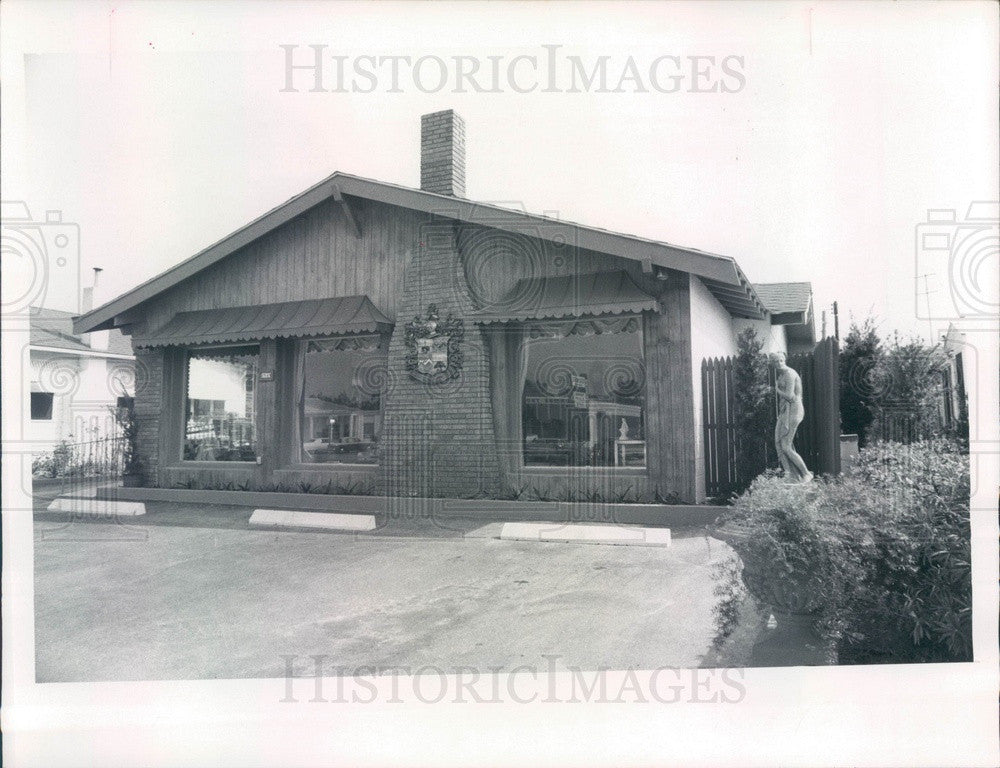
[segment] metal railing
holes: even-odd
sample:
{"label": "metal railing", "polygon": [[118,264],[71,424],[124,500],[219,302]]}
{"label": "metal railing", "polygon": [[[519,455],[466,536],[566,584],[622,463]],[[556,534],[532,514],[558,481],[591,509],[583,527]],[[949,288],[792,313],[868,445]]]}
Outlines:
{"label": "metal railing", "polygon": [[52,451],[36,456],[33,461],[33,476],[37,479],[49,479],[60,480],[63,491],[80,491],[100,485],[119,485],[122,476],[126,457],[126,439],[121,436],[111,436],[83,442],[72,443],[65,441],[58,443]]}

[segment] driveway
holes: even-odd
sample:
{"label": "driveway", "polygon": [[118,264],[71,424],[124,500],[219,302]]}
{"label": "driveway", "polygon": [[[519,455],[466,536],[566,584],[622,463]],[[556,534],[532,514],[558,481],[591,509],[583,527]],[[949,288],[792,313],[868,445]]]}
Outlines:
{"label": "driveway", "polygon": [[670,548],[502,541],[493,537],[499,526],[474,522],[422,533],[414,524],[369,535],[249,530],[241,522],[250,510],[206,513],[214,527],[191,527],[191,510],[162,525],[154,520],[171,518],[162,510],[135,525],[35,520],[36,673],[38,682],[279,677],[285,673],[284,656],[297,656],[306,668],[309,655],[326,654],[328,665],[350,670],[365,666],[510,669],[524,664],[546,666],[545,655],[558,655],[562,665],[584,669],[669,666],[694,667],[706,662],[713,636],[713,564],[728,554],[728,547],[698,534],[677,532]]}

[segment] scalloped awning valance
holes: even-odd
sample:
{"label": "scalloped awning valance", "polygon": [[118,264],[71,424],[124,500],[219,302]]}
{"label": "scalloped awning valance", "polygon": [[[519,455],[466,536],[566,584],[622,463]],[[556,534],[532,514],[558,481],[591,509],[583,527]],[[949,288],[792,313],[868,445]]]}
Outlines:
{"label": "scalloped awning valance", "polygon": [[291,338],[387,332],[392,326],[392,321],[379,311],[366,296],[352,296],[239,307],[201,310],[178,313],[160,329],[147,338],[134,338],[136,348],[167,346],[188,346],[204,344],[255,341],[272,338]]}
{"label": "scalloped awning valance", "polygon": [[521,279],[496,303],[477,312],[473,318],[476,323],[491,323],[533,320],[554,320],[568,318],[594,317],[605,315],[636,314],[645,311],[659,311],[658,301],[639,287],[625,271],[609,271],[587,274]]}

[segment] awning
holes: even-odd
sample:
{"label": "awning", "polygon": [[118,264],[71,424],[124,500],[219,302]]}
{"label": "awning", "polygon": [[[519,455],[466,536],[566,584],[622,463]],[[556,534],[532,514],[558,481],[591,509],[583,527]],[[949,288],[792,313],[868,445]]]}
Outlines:
{"label": "awning", "polygon": [[367,296],[353,296],[240,307],[180,312],[148,338],[135,337],[135,347],[183,346],[256,340],[287,337],[306,337],[380,332],[390,329],[393,323],[375,307]]}
{"label": "awning", "polygon": [[552,319],[658,311],[658,304],[655,298],[644,291],[623,270],[596,273],[522,279],[500,300],[477,313],[473,319],[480,323],[489,323],[535,319]]}

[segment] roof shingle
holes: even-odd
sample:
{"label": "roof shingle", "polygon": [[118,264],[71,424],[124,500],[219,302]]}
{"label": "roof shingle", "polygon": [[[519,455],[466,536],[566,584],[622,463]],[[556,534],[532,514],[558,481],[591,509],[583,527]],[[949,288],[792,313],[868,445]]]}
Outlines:
{"label": "roof shingle", "polygon": [[[105,350],[96,350],[84,342],[81,336],[73,333],[73,313],[52,309],[32,307],[30,313],[30,345],[84,353],[99,352]],[[107,353],[132,356],[131,343],[118,328],[109,331]]]}
{"label": "roof shingle", "polygon": [[784,282],[782,283],[754,283],[753,286],[758,296],[767,310],[773,314],[778,314],[794,312],[808,312],[811,304],[812,294],[811,282]]}

